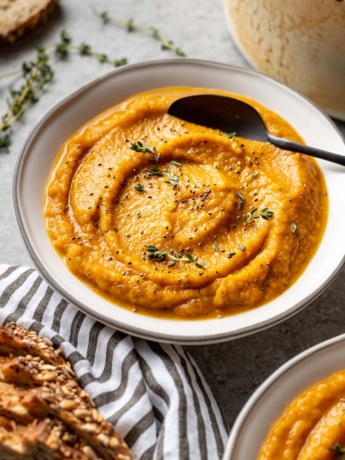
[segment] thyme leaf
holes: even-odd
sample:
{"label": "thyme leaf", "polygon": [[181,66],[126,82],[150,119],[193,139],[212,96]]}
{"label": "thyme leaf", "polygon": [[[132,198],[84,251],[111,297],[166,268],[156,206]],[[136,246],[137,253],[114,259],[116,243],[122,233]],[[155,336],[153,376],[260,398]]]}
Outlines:
{"label": "thyme leaf", "polygon": [[136,142],[131,144],[130,149],[137,152],[140,152],[152,154],[156,154],[156,148],[155,146],[151,147],[147,144],[140,141],[138,141]]}
{"label": "thyme leaf", "polygon": [[336,458],[338,458],[341,460],[345,460],[345,449],[341,444],[337,443],[330,449],[330,450],[334,452],[336,454]]}
{"label": "thyme leaf", "polygon": [[141,192],[143,192],[145,190],[145,186],[140,183],[137,183],[134,188],[138,191]]}
{"label": "thyme leaf", "polygon": [[271,212],[266,206],[265,208],[263,208],[261,212],[257,213],[258,209],[259,208],[255,208],[245,214],[244,219],[244,221],[245,225],[249,225],[254,223],[256,219],[260,218],[260,217],[264,219],[264,220],[268,220],[273,217],[274,214],[272,210]]}
{"label": "thyme leaf", "polygon": [[296,232],[297,228],[297,227],[296,223],[292,222],[294,223],[291,223],[291,228],[292,232]]}
{"label": "thyme leaf", "polygon": [[243,207],[245,200],[245,199],[242,193],[238,191],[236,193],[240,199],[240,200],[237,204],[237,208],[240,209]]}
{"label": "thyme leaf", "polygon": [[185,57],[186,55],[181,48],[175,45],[172,41],[167,39],[156,27],[149,26],[145,26],[135,23],[133,19],[124,20],[113,15],[112,15],[107,11],[103,11],[93,5],[93,10],[102,20],[104,24],[109,23],[117,24],[125,28],[128,33],[136,31],[141,32],[148,33],[161,44],[161,49],[171,51],[180,57]]}
{"label": "thyme leaf", "polygon": [[152,166],[149,170],[149,174],[150,173],[155,176],[161,176],[161,177],[165,175],[164,173],[159,170],[156,166]]}
{"label": "thyme leaf", "polygon": [[149,260],[156,259],[160,261],[162,261],[166,259],[167,253],[165,250],[159,251],[157,247],[153,245],[149,245],[148,247],[147,245],[148,259]]}
{"label": "thyme leaf", "polygon": [[20,70],[11,72],[4,75],[0,75],[0,79],[15,77],[19,77],[18,84],[8,86],[9,95],[7,103],[7,109],[4,114],[0,117],[0,151],[9,151],[11,140],[11,131],[4,135],[2,134],[10,129],[29,109],[31,105],[37,102],[48,84],[52,81],[54,74],[52,63],[53,59],[66,60],[73,51],[84,56],[93,56],[101,62],[117,66],[124,65],[127,61],[125,58],[117,60],[111,60],[107,55],[93,51],[90,45],[84,44],[77,46],[72,45],[70,36],[66,31],[62,31],[58,42],[44,47],[40,47],[36,48],[36,53],[32,60],[23,63]]}
{"label": "thyme leaf", "polygon": [[265,208],[261,211],[260,215],[263,219],[268,220],[273,217],[274,214],[272,210],[271,212],[267,207]]}
{"label": "thyme leaf", "polygon": [[180,166],[183,165],[179,162],[175,160],[171,160],[173,161],[170,161],[170,163],[176,166]]}
{"label": "thyme leaf", "polygon": [[187,253],[183,256],[179,254],[174,250],[170,254],[165,250],[160,251],[155,245],[148,245],[147,248],[148,256],[148,260],[156,259],[159,261],[163,261],[167,258],[171,259],[170,260],[166,267],[171,267],[175,266],[178,262],[182,262],[186,264],[194,263],[196,267],[201,269],[205,269],[205,262],[197,262],[197,256]]}
{"label": "thyme leaf", "polygon": [[168,180],[163,181],[172,185],[173,185],[173,189],[174,189],[179,186],[180,181],[180,177],[179,176],[175,176],[174,172],[171,167],[170,169],[169,167],[168,173],[165,174],[166,177],[168,177]]}
{"label": "thyme leaf", "polygon": [[236,136],[236,132],[232,132],[230,133],[226,133],[222,136],[232,139]]}

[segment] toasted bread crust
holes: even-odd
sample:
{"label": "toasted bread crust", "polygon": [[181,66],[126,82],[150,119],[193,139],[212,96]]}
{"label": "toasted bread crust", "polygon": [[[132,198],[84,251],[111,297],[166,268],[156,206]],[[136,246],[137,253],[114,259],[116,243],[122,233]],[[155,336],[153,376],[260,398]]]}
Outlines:
{"label": "toasted bread crust", "polygon": [[110,423],[97,411],[93,402],[85,391],[80,388],[69,363],[64,360],[60,350],[54,349],[50,341],[37,336],[38,335],[12,323],[0,328],[0,456],[1,460],[39,459],[50,460],[54,459],[101,460],[131,460],[132,456],[126,444]]}
{"label": "toasted bread crust", "polygon": [[14,42],[15,40],[34,28],[40,22],[46,19],[59,0],[0,0],[0,44],[8,42]]}

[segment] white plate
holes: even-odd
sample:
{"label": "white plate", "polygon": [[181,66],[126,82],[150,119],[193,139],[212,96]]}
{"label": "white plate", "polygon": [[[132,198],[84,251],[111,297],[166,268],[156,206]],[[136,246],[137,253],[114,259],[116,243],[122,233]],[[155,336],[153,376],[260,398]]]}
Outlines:
{"label": "white plate", "polygon": [[224,455],[222,460],[256,460],[262,444],[274,423],[282,414],[287,405],[296,397],[312,385],[330,376],[334,373],[345,369],[345,334],[319,344],[293,358],[275,372],[258,388],[248,401],[240,413],[233,427]]}
{"label": "white plate", "polygon": [[13,194],[15,210],[19,226],[32,259],[46,281],[69,301],[87,313],[103,322],[134,335],[154,340],[188,344],[199,344],[217,342],[237,338],[263,329],[287,318],[308,304],[328,286],[343,265],[345,250],[345,239],[342,232],[345,227],[345,213],[341,212],[345,195],[345,168],[323,161],[319,162],[325,176],[330,198],[329,220],[324,238],[317,253],[304,273],[295,284],[277,299],[259,308],[222,319],[192,321],[184,320],[168,320],[152,318],[136,314],[116,306],[99,296],[71,274],[51,245],[45,229],[43,210],[43,197],[45,185],[55,157],[61,145],[69,136],[90,119],[135,93],[161,87],[184,86],[215,88],[249,96],[281,115],[295,128],[310,145],[345,155],[345,146],[341,135],[331,120],[312,103],[284,85],[268,77],[253,71],[216,63],[194,60],[181,59],[152,62],[124,67],[94,81],[67,98],[46,115],[30,136],[21,153],[15,171]]}

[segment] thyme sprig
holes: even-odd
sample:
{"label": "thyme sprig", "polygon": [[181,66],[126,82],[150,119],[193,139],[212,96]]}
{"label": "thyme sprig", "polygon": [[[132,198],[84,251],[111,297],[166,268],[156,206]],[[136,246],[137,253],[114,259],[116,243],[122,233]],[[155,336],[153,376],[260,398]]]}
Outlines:
{"label": "thyme sprig", "polygon": [[138,24],[134,23],[133,19],[124,20],[115,16],[111,14],[107,11],[101,10],[93,5],[92,10],[102,19],[104,24],[111,22],[112,23],[117,24],[125,28],[128,33],[135,31],[137,31],[151,34],[153,38],[159,41],[161,45],[161,50],[167,50],[171,51],[180,57],[185,57],[186,55],[181,48],[175,45],[172,41],[167,39],[156,27],[149,26],[145,26]]}
{"label": "thyme sprig", "polygon": [[134,143],[131,143],[130,149],[137,152],[140,152],[152,154],[156,154],[156,148],[155,146],[151,147],[147,144],[143,142],[139,141],[138,141]]}
{"label": "thyme sprig", "polygon": [[223,138],[224,137],[232,139],[236,136],[236,132],[229,132],[231,133],[227,133],[223,134]]}
{"label": "thyme sprig", "polygon": [[249,225],[255,223],[255,220],[260,218],[260,217],[264,219],[264,220],[268,220],[273,217],[274,213],[271,211],[266,207],[261,210],[263,211],[257,212],[259,208],[254,208],[254,209],[246,213],[244,217],[244,221],[245,225]]}
{"label": "thyme sprig", "polygon": [[172,185],[173,185],[173,189],[177,188],[179,186],[180,182],[180,178],[179,176],[175,176],[174,172],[172,168],[169,168],[168,173],[165,174],[166,177],[168,177],[168,180],[163,181]]}
{"label": "thyme sprig", "polygon": [[17,86],[9,85],[9,96],[7,102],[7,109],[0,119],[0,150],[8,152],[10,148],[11,138],[10,127],[25,114],[31,105],[38,101],[45,87],[50,83],[54,76],[54,72],[51,63],[53,58],[63,60],[67,58],[71,52],[76,52],[82,56],[92,56],[97,58],[100,63],[108,63],[117,67],[128,63],[125,58],[114,60],[110,59],[107,55],[93,51],[90,45],[83,43],[78,46],[71,45],[71,39],[67,32],[62,31],[58,43],[36,48],[36,54],[31,61],[24,62],[20,70],[10,72],[1,76],[0,79],[3,79],[17,76],[20,77],[19,82]]}
{"label": "thyme sprig", "polygon": [[238,191],[236,193],[240,200],[241,201],[237,202],[237,208],[240,209],[243,207],[245,200],[245,199],[242,193]]}
{"label": "thyme sprig", "polygon": [[165,250],[160,251],[155,245],[148,245],[147,248],[148,256],[148,260],[156,259],[159,261],[163,261],[167,258],[171,260],[167,265],[167,267],[171,267],[175,266],[178,262],[182,262],[186,264],[194,263],[196,267],[201,269],[205,269],[205,262],[197,262],[197,256],[187,253],[183,256],[174,251],[171,253]]}
{"label": "thyme sprig", "polygon": [[136,152],[146,153],[150,153],[148,154],[153,155],[156,161],[159,161],[160,155],[157,151],[155,146],[151,147],[146,143],[139,141],[133,143],[131,143],[130,148],[130,149]]}
{"label": "thyme sprig", "polygon": [[337,443],[331,448],[329,449],[334,452],[335,452],[336,456],[336,458],[338,458],[341,460],[345,460],[345,449],[341,444]]}
{"label": "thyme sprig", "polygon": [[138,192],[143,192],[145,190],[145,186],[139,182],[135,185],[134,189],[135,188]]}
{"label": "thyme sprig", "polygon": [[164,175],[164,173],[159,170],[156,166],[152,166],[149,170],[149,173],[155,176],[163,177]]}
{"label": "thyme sprig", "polygon": [[12,125],[22,117],[30,105],[38,101],[39,95],[42,90],[52,79],[54,74],[52,68],[48,65],[49,55],[44,48],[39,48],[34,59],[28,63],[24,63],[22,67],[22,77],[23,81],[20,86],[16,88],[12,85],[9,88],[9,97],[7,101],[8,108],[1,118],[0,125],[0,150],[9,151],[11,140],[9,131]]}
{"label": "thyme sprig", "polygon": [[163,181],[172,185],[173,185],[173,189],[176,189],[180,184],[180,177],[175,175],[173,169],[169,167],[168,173],[163,172],[159,170],[156,166],[152,166],[149,170],[149,173],[155,176],[163,177],[167,177],[167,180]]}

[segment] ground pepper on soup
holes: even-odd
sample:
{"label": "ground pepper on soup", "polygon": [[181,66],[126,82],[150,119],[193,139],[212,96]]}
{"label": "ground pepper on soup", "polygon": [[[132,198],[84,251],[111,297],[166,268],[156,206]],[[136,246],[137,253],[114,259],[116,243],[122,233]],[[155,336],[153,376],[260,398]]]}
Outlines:
{"label": "ground pepper on soup", "polygon": [[[45,199],[46,226],[51,242],[71,271],[99,293],[119,305],[162,317],[185,317],[200,318],[233,314],[262,305],[283,293],[303,272],[321,240],[327,217],[327,195],[322,173],[314,159],[300,154],[281,150],[273,145],[240,138],[234,133],[224,133],[180,120],[167,114],[167,110],[172,101],[186,94],[206,92],[225,94],[219,91],[187,88],[171,88],[139,94],[94,119],[70,137],[62,147],[48,181]],[[235,96],[254,106],[261,114],[269,131],[275,135],[301,141],[298,135],[286,121],[254,101],[241,96]]]}

